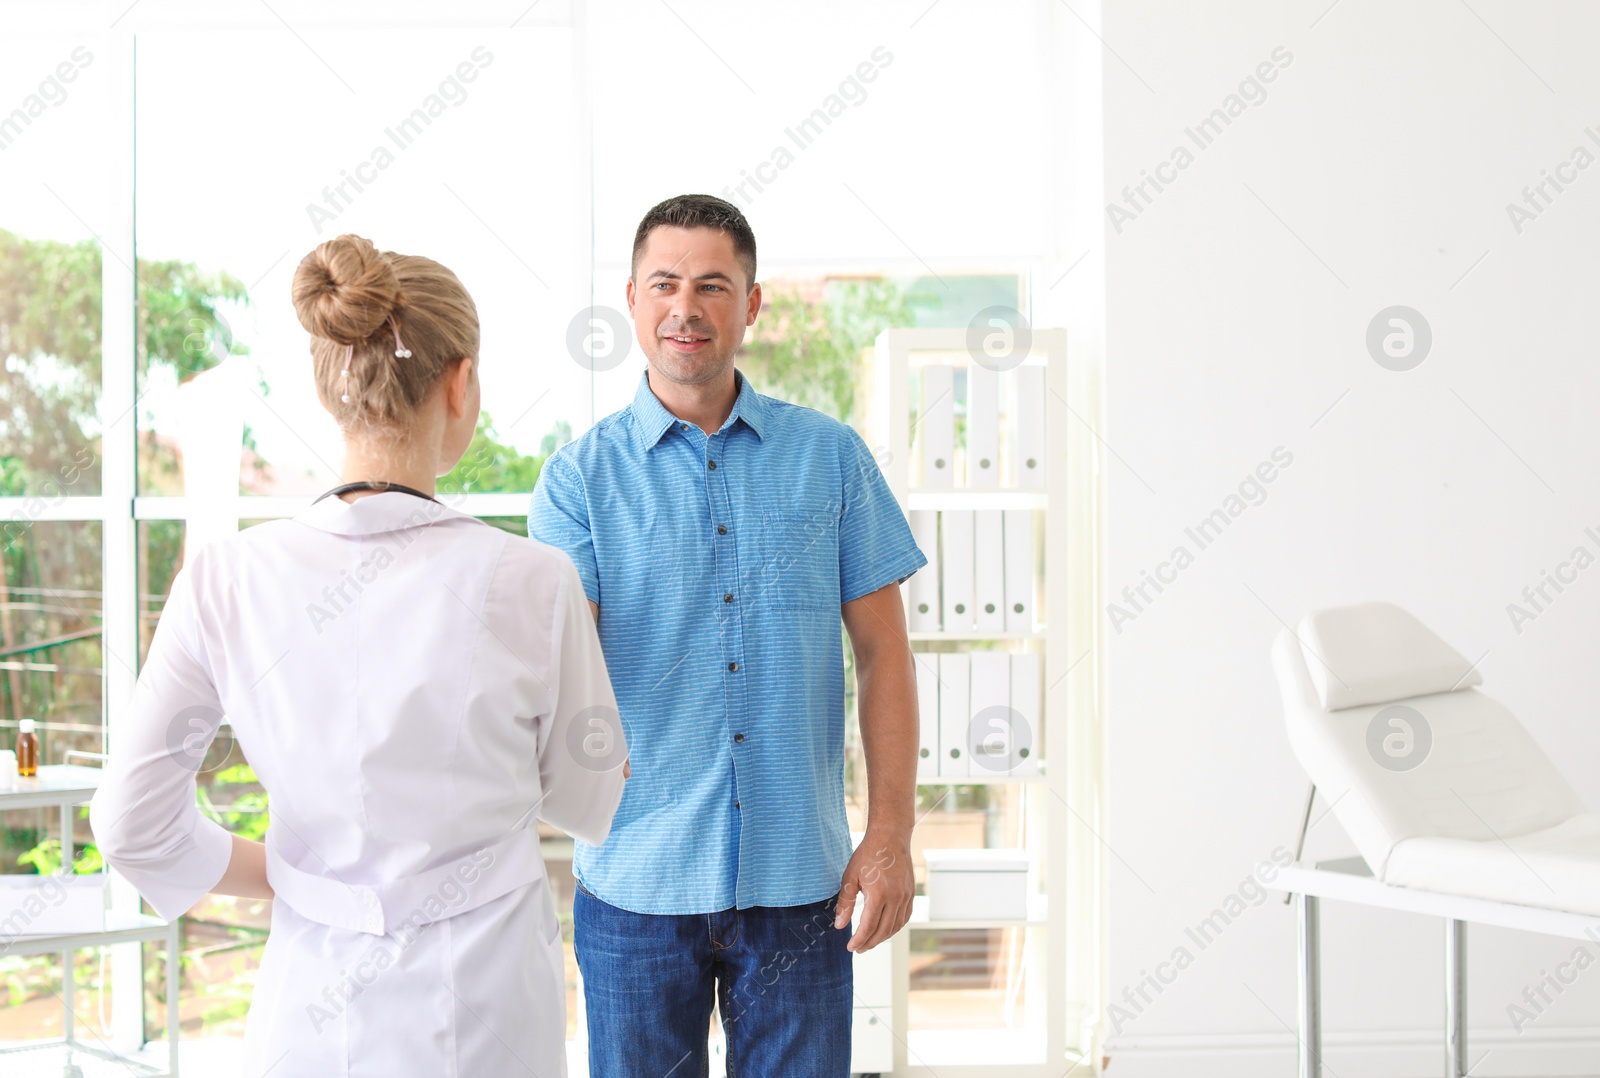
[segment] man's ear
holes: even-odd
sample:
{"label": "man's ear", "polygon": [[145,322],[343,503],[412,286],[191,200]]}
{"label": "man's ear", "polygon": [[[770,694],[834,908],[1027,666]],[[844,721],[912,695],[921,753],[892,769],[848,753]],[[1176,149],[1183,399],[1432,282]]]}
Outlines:
{"label": "man's ear", "polygon": [[634,314],[635,302],[636,295],[634,279],[630,276],[627,282],[625,291],[629,316],[632,318]]}
{"label": "man's ear", "polygon": [[755,283],[751,289],[747,301],[747,327],[754,325],[762,305],[762,295],[760,283]]}

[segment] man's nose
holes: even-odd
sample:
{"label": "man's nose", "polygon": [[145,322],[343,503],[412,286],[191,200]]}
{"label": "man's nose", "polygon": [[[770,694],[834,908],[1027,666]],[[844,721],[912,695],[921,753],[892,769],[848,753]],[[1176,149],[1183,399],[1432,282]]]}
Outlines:
{"label": "man's nose", "polygon": [[690,287],[679,290],[674,294],[671,305],[670,313],[672,317],[685,322],[696,320],[704,313],[696,288]]}

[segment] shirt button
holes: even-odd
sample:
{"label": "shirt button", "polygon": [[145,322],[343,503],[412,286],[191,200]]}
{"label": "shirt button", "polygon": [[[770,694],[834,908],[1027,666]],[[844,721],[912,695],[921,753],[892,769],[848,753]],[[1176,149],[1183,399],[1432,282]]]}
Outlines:
{"label": "shirt button", "polygon": [[717,466],[715,460],[708,460],[707,464],[709,470],[715,470]]}
{"label": "shirt button", "polygon": [[728,666],[729,671],[736,672],[738,668],[738,662],[730,662]]}
{"label": "shirt button", "polygon": [[740,801],[736,800],[735,803],[735,808],[738,809],[742,806],[740,806]]}
{"label": "shirt button", "polygon": [[733,595],[730,593],[724,595],[724,603],[731,603],[733,600]]}
{"label": "shirt button", "polygon": [[745,740],[745,735],[742,733],[735,733],[734,740],[741,743]]}
{"label": "shirt button", "polygon": [[724,525],[719,525],[717,529],[719,535],[726,535],[728,528]]}
{"label": "shirt button", "polygon": [[374,907],[378,904],[377,896],[373,893],[369,891],[363,893],[361,897],[362,903],[369,908]]}
{"label": "shirt button", "polygon": [[680,424],[681,429],[685,431],[689,429],[689,425],[686,423],[682,423],[684,424]]}

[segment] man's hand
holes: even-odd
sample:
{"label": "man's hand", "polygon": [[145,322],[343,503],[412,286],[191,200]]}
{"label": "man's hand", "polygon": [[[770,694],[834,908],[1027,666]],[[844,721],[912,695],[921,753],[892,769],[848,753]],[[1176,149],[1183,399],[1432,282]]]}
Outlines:
{"label": "man's hand", "polygon": [[890,938],[906,924],[910,917],[914,892],[914,877],[907,835],[877,835],[869,829],[845,869],[836,908],[835,928],[844,928],[850,921],[859,892],[865,899],[858,927],[848,946],[849,951],[861,953]]}

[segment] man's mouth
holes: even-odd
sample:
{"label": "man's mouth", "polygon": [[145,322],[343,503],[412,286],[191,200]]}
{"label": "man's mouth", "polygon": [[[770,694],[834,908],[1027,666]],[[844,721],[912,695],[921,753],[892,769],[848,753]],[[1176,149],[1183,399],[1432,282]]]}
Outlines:
{"label": "man's mouth", "polygon": [[702,336],[690,334],[675,334],[671,335],[664,335],[663,339],[668,342],[670,346],[679,351],[688,352],[697,351],[708,342],[708,338]]}

